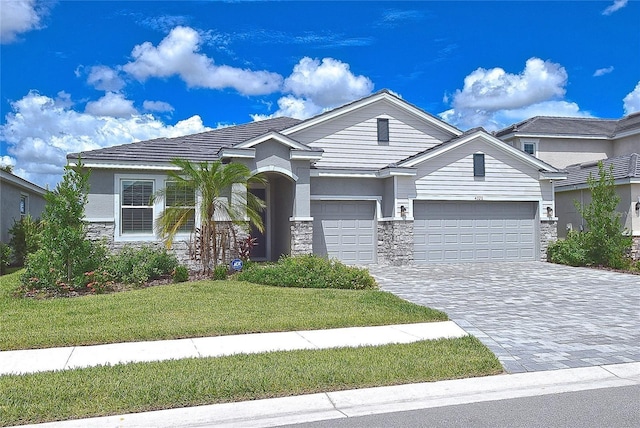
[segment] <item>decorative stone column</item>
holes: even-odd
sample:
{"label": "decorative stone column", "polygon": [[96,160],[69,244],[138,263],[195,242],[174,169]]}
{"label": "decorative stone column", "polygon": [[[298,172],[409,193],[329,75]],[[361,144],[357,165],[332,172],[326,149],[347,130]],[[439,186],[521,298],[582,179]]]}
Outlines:
{"label": "decorative stone column", "polygon": [[291,218],[290,235],[291,235],[290,252],[291,256],[310,254],[313,252],[313,219],[309,218],[299,219]]}
{"label": "decorative stone column", "polygon": [[547,261],[547,249],[550,243],[556,242],[558,238],[557,229],[557,219],[551,218],[553,219],[542,219],[540,222],[540,261]]}
{"label": "decorative stone column", "polygon": [[383,220],[378,221],[377,230],[378,239],[377,252],[378,264],[386,264],[405,265],[414,263],[414,243],[413,228],[414,224],[413,220]]}

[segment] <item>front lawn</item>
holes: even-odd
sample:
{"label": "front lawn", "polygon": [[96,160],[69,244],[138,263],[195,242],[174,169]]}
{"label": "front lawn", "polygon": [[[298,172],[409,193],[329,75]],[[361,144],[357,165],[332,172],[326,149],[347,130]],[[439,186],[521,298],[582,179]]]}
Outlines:
{"label": "front lawn", "polygon": [[77,370],[0,377],[0,426],[89,417],[227,402],[267,398],[359,388],[498,374],[502,369],[496,357],[474,337],[468,337],[373,347],[266,353],[216,358],[177,360],[90,368]]}
{"label": "front lawn", "polygon": [[96,344],[132,341],[155,340],[250,333],[409,323],[447,320],[444,313],[407,302],[389,293],[375,290],[351,290],[280,288],[233,281],[202,281],[159,286],[113,294],[39,300],[12,296],[21,272],[0,277],[0,350],[8,350]]}

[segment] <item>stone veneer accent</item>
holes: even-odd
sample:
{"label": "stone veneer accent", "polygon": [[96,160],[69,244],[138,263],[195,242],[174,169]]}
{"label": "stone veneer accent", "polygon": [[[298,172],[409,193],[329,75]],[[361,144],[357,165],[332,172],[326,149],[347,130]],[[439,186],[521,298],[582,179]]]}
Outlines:
{"label": "stone veneer accent", "polygon": [[379,264],[386,264],[405,265],[414,263],[414,242],[413,231],[414,224],[413,220],[380,220],[377,226],[377,256]]}
{"label": "stone veneer accent", "polygon": [[290,228],[291,233],[290,252],[291,256],[310,254],[313,252],[313,248],[312,244],[313,238],[313,220],[292,220]]}
{"label": "stone veneer accent", "polygon": [[630,255],[633,260],[640,261],[640,236],[633,236],[632,239],[632,244],[631,248]]}
{"label": "stone veneer accent", "polygon": [[540,221],[540,261],[547,261],[547,249],[550,243],[557,241],[558,237],[557,232],[557,220],[552,220],[545,219]]}
{"label": "stone veneer accent", "polygon": [[[114,230],[115,226],[113,222],[90,222],[87,228],[87,238],[93,241],[103,241],[107,247],[109,251],[117,253],[126,246],[145,245],[160,248],[164,248],[164,243],[161,241],[114,241]],[[195,270],[199,269],[199,265],[194,261],[189,258],[188,241],[174,241],[170,251],[176,255],[178,262],[185,265],[190,269]]]}

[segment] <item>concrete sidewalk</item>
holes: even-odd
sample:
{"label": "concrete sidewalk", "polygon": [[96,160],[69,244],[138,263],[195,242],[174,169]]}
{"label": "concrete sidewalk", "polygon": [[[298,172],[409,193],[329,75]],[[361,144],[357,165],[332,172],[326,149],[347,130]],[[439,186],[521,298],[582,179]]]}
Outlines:
{"label": "concrete sidewalk", "polygon": [[371,346],[398,343],[408,343],[425,340],[462,337],[468,334],[452,321],[427,323],[301,331],[251,334],[159,341],[133,342],[90,346],[81,346],[0,352],[0,375],[32,373],[46,371],[64,370],[102,365],[112,365],[124,363],[157,361],[187,358],[219,357],[228,355],[283,351],[345,347]]}
{"label": "concrete sidewalk", "polygon": [[43,428],[71,428],[90,427],[95,428],[132,427],[268,427],[323,420],[327,420],[479,402],[630,385],[640,385],[640,363],[622,364],[527,373],[523,373],[425,383],[333,392],[290,397],[165,410],[151,412],[31,425]]}

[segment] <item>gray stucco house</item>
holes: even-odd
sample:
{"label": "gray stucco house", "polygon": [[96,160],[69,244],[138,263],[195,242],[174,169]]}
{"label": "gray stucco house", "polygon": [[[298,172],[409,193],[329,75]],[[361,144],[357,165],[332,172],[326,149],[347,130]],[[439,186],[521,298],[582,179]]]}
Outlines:
{"label": "gray stucco house", "polygon": [[574,205],[574,201],[587,205],[591,199],[587,181],[589,175],[598,178],[598,161],[602,161],[606,168],[613,166],[613,175],[617,192],[621,199],[617,209],[620,214],[622,223],[633,238],[632,256],[640,260],[640,113],[635,113],[618,120],[610,119],[551,117],[535,117],[513,125],[498,132],[496,136],[511,145],[535,156],[567,173],[567,179],[554,185],[558,220],[558,235],[564,238],[569,230],[584,230],[584,221]]}
{"label": "gray stucco house", "polygon": [[8,243],[11,238],[8,230],[24,216],[29,215],[35,219],[40,217],[44,209],[45,203],[44,197],[46,190],[7,171],[0,170],[0,242]]}
{"label": "gray stucco house", "polygon": [[265,221],[266,229],[254,258],[273,260],[284,254],[317,253],[355,264],[389,263],[486,262],[508,260],[537,260],[545,258],[547,242],[556,238],[554,182],[567,177],[554,167],[504,142],[479,128],[463,132],[385,90],[303,121],[282,117],[176,138],[159,139],[68,155],[71,165],[81,158],[84,165],[92,170],[90,195],[86,213],[93,236],[105,236],[113,249],[126,243],[159,242],[152,225],[164,208],[161,202],[150,203],[147,196],[166,185],[166,172],[171,168],[170,159],[178,157],[199,161],[242,162],[268,179],[265,187],[253,190],[266,201]]}

